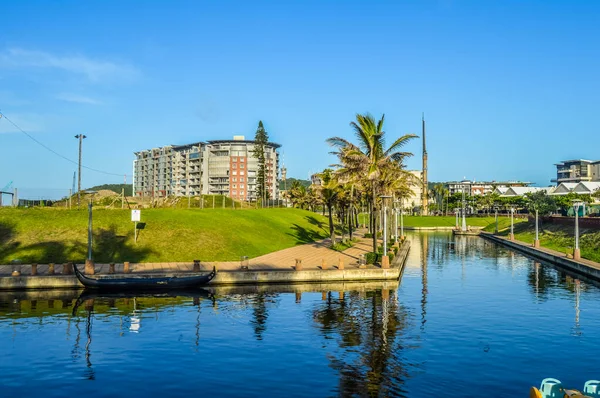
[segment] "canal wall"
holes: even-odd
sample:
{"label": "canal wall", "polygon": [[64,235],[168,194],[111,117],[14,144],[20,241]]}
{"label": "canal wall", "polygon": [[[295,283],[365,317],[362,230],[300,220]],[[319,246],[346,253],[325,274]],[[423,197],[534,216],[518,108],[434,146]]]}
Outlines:
{"label": "canal wall", "polygon": [[535,248],[529,244],[518,241],[512,241],[506,238],[494,235],[483,231],[479,236],[498,243],[525,254],[568,270],[595,280],[600,280],[600,264],[587,260],[576,260],[565,257],[564,253],[544,248]]}
{"label": "canal wall", "polygon": [[[406,240],[400,246],[398,253],[394,258],[389,268],[383,268],[372,266],[361,268],[295,270],[291,269],[269,269],[261,270],[243,269],[218,271],[216,277],[211,281],[210,286],[231,285],[280,284],[313,283],[350,282],[398,280],[403,271],[410,248],[410,241]],[[21,275],[15,276],[6,276],[0,277],[0,290],[61,289],[79,289],[83,287],[74,275]],[[156,277],[177,275],[182,277],[186,273],[166,272],[149,274],[139,273],[126,274],[128,278],[141,278],[149,276]],[[113,273],[112,278],[121,277]]]}

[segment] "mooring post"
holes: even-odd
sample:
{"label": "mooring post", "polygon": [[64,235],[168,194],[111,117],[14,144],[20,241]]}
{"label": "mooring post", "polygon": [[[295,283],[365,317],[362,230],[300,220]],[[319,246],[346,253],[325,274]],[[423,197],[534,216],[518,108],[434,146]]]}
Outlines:
{"label": "mooring post", "polygon": [[321,264],[321,269],[324,270],[327,268],[327,264],[325,259],[323,257]]}
{"label": "mooring post", "polygon": [[72,263],[64,263],[63,266],[63,274],[65,275],[69,275],[73,273],[73,267]]}
{"label": "mooring post", "polygon": [[88,258],[85,262],[85,274],[90,275],[94,275],[95,273],[95,268],[93,260],[89,259]]}
{"label": "mooring post", "polygon": [[124,273],[130,273],[130,262],[124,262]]}
{"label": "mooring post", "polygon": [[344,263],[343,258],[339,257],[338,262],[338,269],[340,270],[344,270]]}
{"label": "mooring post", "polygon": [[53,275],[55,272],[55,264],[53,263],[49,263],[48,273],[49,275]]}
{"label": "mooring post", "polygon": [[110,274],[114,274],[115,272],[115,263],[110,263],[109,265],[109,269],[108,273]]}
{"label": "mooring post", "polygon": [[200,260],[193,260],[193,272],[199,272],[200,270]]}
{"label": "mooring post", "polygon": [[38,272],[37,273],[38,264],[34,263],[31,266],[31,274],[32,276],[36,276]]}
{"label": "mooring post", "polygon": [[301,271],[302,269],[302,260],[300,259],[296,259],[295,262],[295,270],[297,271]]}
{"label": "mooring post", "polygon": [[382,259],[381,268],[384,269],[388,269],[390,268],[390,264],[389,257],[388,255],[384,255],[383,257],[382,255]]}

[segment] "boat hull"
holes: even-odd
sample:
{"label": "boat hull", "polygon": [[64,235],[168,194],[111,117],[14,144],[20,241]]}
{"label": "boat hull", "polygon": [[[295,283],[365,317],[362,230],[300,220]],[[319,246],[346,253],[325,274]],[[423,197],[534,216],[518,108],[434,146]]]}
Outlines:
{"label": "boat hull", "polygon": [[208,284],[216,275],[216,267],[210,273],[205,275],[183,276],[164,277],[154,278],[150,277],[120,278],[91,278],[86,276],[80,272],[76,265],[74,267],[75,275],[83,286],[87,289],[122,291],[140,290],[141,291],[154,291],[184,289],[191,289]]}

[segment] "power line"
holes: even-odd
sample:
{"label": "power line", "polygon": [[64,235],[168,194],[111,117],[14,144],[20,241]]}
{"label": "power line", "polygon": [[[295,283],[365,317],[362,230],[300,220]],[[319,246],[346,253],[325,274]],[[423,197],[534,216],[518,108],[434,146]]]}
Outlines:
{"label": "power line", "polygon": [[[4,118],[6,120],[21,132],[33,141],[44,148],[61,158],[78,166],[77,162],[57,152],[43,143],[38,140],[24,130],[0,111],[0,118]],[[123,176],[127,174],[125,174],[108,172],[90,167],[83,165],[81,167],[86,169],[92,171],[107,175],[118,176]]]}

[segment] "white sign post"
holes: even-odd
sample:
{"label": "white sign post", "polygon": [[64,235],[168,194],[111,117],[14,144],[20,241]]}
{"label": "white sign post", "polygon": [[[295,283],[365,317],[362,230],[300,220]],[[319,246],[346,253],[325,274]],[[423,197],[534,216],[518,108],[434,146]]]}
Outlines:
{"label": "white sign post", "polygon": [[134,242],[137,243],[137,224],[141,219],[141,210],[131,210],[131,221],[135,222],[134,223]]}

